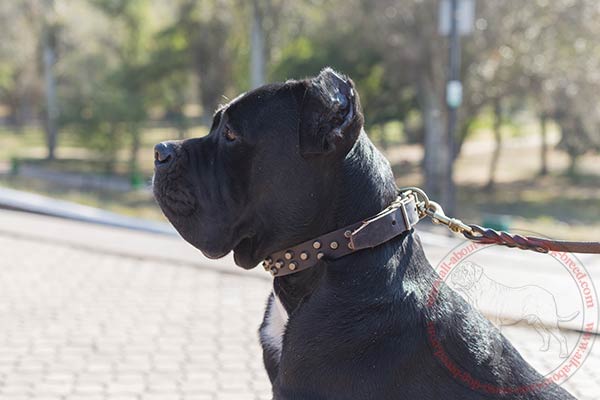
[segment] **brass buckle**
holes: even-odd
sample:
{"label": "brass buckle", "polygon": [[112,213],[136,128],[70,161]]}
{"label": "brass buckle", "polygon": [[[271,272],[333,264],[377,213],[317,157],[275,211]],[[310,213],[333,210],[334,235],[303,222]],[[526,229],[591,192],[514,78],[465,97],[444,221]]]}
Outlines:
{"label": "brass buckle", "polygon": [[411,193],[403,193],[397,197],[395,201],[393,202],[386,208],[376,215],[368,219],[362,221],[362,223],[355,229],[352,232],[348,237],[348,247],[353,250],[356,250],[355,242],[354,239],[358,233],[368,225],[392,213],[396,212],[396,210],[400,208],[402,213],[402,217],[404,221],[404,226],[411,226],[411,224],[405,206],[412,201],[418,202],[415,195]]}

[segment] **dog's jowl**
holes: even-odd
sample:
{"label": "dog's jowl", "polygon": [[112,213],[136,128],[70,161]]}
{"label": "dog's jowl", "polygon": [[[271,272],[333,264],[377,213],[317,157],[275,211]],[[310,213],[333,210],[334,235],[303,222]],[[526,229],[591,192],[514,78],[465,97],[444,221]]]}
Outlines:
{"label": "dog's jowl", "polygon": [[[417,234],[409,230],[373,247],[351,253],[341,258],[320,257],[313,267],[285,276],[275,277],[260,332],[264,361],[273,389],[273,399],[494,399],[568,399],[574,397],[533,370],[495,327],[443,282],[432,305],[430,295],[437,275],[424,256]],[[240,96],[216,111],[208,137],[160,143],[155,149],[154,193],[160,207],[179,233],[208,257],[219,258],[233,250],[236,264],[249,270],[272,254],[376,215],[396,199],[397,191],[389,163],[373,146],[363,129],[363,118],[358,95],[351,79],[326,68],[317,77],[264,86]],[[502,357],[494,363],[489,362],[500,348]]]}

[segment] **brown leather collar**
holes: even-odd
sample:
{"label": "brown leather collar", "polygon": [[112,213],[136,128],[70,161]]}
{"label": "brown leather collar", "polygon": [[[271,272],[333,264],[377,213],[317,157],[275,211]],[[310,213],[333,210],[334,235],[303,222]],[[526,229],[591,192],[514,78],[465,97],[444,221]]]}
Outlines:
{"label": "brown leather collar", "polygon": [[419,221],[422,216],[417,207],[416,195],[409,191],[401,193],[397,199],[389,206],[378,214],[372,217],[283,250],[271,254],[263,261],[263,266],[266,271],[277,277],[292,274],[313,267],[323,258],[330,260],[339,258],[364,249],[375,247],[388,241],[404,232],[411,230]]}

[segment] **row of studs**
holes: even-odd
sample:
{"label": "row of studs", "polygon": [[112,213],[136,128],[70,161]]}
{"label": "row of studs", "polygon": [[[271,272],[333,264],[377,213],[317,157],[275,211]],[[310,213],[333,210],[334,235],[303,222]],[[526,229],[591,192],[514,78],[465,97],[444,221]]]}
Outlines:
{"label": "row of studs", "polygon": [[[273,266],[273,261],[271,257],[269,257],[263,261],[263,266],[265,270],[270,272],[273,276],[277,275],[278,271],[285,266],[285,262],[280,259],[276,261]],[[289,250],[284,253],[284,258],[290,261],[288,267],[292,272],[296,269],[298,265],[295,261],[292,261],[294,254],[292,250]],[[309,260],[309,254],[304,251],[300,253],[299,258],[303,261]],[[336,241],[331,241],[329,247],[333,250],[337,250],[340,244]],[[320,249],[322,245],[319,240],[313,242],[312,247],[317,250]],[[349,239],[353,233],[348,230],[344,232],[344,237]],[[317,252],[317,259],[321,259],[324,255],[324,252]],[[348,246],[351,250],[352,248],[351,244],[349,241]]]}
{"label": "row of studs", "polygon": [[[263,266],[266,271],[270,271],[272,275],[277,275],[279,269],[283,268],[286,262],[280,259],[273,264],[273,260],[269,257],[263,262]],[[289,251],[284,254],[285,260],[291,260],[288,265],[288,268],[293,272],[298,266],[297,262],[292,260],[292,253],[293,252]],[[308,260],[309,256],[307,252],[302,252],[300,255],[300,259],[304,261]],[[321,259],[325,254],[322,252],[317,252],[317,259]]]}

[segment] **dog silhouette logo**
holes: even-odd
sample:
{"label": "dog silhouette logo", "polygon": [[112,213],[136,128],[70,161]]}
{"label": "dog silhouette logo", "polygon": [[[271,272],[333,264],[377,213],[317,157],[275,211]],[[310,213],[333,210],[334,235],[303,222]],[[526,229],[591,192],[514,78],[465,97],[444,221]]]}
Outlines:
{"label": "dog silhouette logo", "polygon": [[[459,243],[437,262],[436,269],[439,278],[432,283],[428,304],[433,305],[443,300],[444,284],[497,327],[498,333],[506,337],[527,361],[544,375],[544,379],[536,384],[543,385],[547,382],[564,383],[580,369],[591,352],[600,324],[600,308],[594,284],[585,266],[577,256],[567,252],[551,251],[546,254],[529,254],[517,257],[518,263],[504,264],[501,257],[512,256],[511,250],[491,245],[465,241]],[[430,324],[426,327],[428,340],[440,363],[460,382],[474,389],[492,394],[503,393],[528,393],[534,387],[489,387],[486,382],[472,377],[475,372],[462,367],[459,360],[453,359],[451,350],[444,347],[443,334]],[[487,343],[481,343],[486,349],[480,362],[495,366],[501,365],[506,349],[495,344],[485,347]],[[527,262],[535,265],[535,269],[526,269]],[[541,236],[533,232],[523,232],[529,235]]]}
{"label": "dog silhouette logo", "polygon": [[[452,272],[450,278],[450,286],[461,295],[473,306],[484,312],[489,319],[500,329],[525,321],[539,334],[542,340],[540,351],[549,351],[552,337],[559,343],[559,358],[568,358],[569,351],[567,339],[560,327],[559,323],[571,321],[578,317],[581,312],[577,310],[565,316],[559,315],[558,309],[555,297],[550,291],[537,285],[527,285],[514,287],[503,284],[489,277],[485,272],[483,267],[473,261],[463,261]],[[491,362],[497,361],[501,354],[501,349],[499,354],[495,354]]]}

